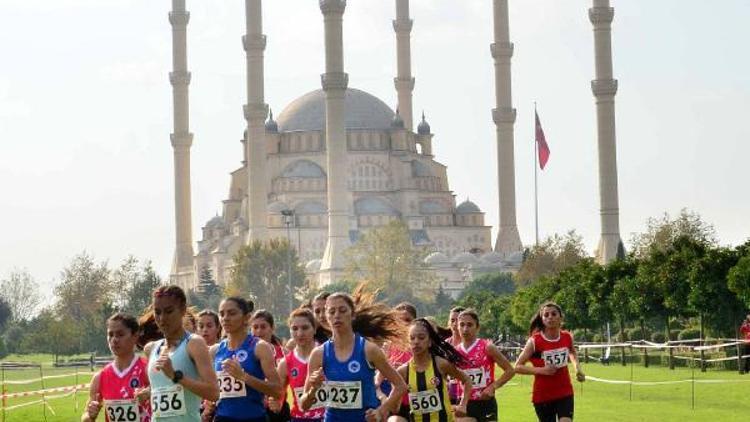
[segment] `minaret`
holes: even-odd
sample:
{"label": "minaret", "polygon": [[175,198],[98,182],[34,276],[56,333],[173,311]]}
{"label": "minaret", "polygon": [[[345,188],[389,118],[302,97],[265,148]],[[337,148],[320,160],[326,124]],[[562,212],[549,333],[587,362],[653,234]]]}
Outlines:
{"label": "minaret", "polygon": [[397,39],[397,76],[394,81],[398,97],[398,107],[399,113],[404,122],[405,128],[409,131],[413,131],[413,117],[412,94],[415,84],[415,80],[411,74],[411,50],[410,35],[413,25],[413,21],[409,17],[409,0],[396,0],[396,20],[393,21],[393,26]]}
{"label": "minaret", "polygon": [[596,100],[599,168],[600,207],[601,223],[601,237],[598,248],[597,257],[600,263],[607,263],[624,254],[624,248],[620,239],[616,147],[615,118],[615,106],[614,99],[618,85],[617,80],[613,78],[613,72],[611,42],[611,25],[614,15],[614,10],[610,5],[609,0],[593,0],[593,8],[589,9],[589,17],[594,29],[595,55],[595,69],[596,79],[591,82],[593,94]]}
{"label": "minaret", "polygon": [[264,100],[264,52],[266,44],[266,37],[262,33],[262,0],[246,0],[246,34],[242,39],[244,48],[246,52],[247,70],[247,103],[243,108],[244,116],[247,122],[246,139],[247,182],[248,189],[247,204],[248,242],[256,239],[263,240],[267,238],[266,216],[267,208],[267,193],[266,178],[267,160],[265,140],[265,122],[268,111],[268,107]]}
{"label": "minaret", "polygon": [[492,112],[493,118],[496,127],[499,197],[499,222],[498,235],[495,245],[495,251],[504,254],[510,254],[523,250],[516,222],[515,173],[514,160],[514,125],[516,118],[516,112],[512,104],[511,77],[511,59],[514,47],[509,38],[509,23],[508,0],[493,0],[494,20],[494,42],[491,46],[491,51],[495,66],[496,107]]}
{"label": "minaret", "polygon": [[173,88],[173,132],[170,136],[174,154],[175,208],[175,221],[176,245],[172,268],[172,281],[184,287],[192,287],[193,265],[190,165],[190,150],[193,138],[193,134],[189,132],[189,108],[188,91],[191,75],[187,68],[187,57],[186,30],[190,16],[185,7],[185,0],[172,0],[172,10],[169,14],[169,20],[172,27],[173,49],[173,71],[169,73],[170,82]]}
{"label": "minaret", "polygon": [[349,221],[347,209],[346,160],[347,151],[345,127],[344,102],[349,76],[344,72],[343,57],[343,16],[346,6],[346,0],[319,0],[319,5],[324,17],[325,49],[326,72],[321,75],[322,86],[325,93],[326,119],[325,126],[327,167],[328,211],[328,238],[320,270],[320,284],[325,285],[335,281],[343,269],[343,252],[349,245]]}

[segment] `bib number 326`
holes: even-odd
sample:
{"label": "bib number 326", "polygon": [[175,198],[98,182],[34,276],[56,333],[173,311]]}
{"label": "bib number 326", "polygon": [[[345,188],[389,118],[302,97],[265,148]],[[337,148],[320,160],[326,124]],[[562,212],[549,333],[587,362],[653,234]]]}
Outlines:
{"label": "bib number 326", "polygon": [[105,410],[109,422],[137,422],[140,420],[139,415],[138,403],[134,400],[107,400],[104,402]]}
{"label": "bib number 326", "polygon": [[181,385],[175,385],[175,386],[156,388],[152,387],[151,396],[151,404],[153,415],[157,417],[162,417],[181,416],[186,414],[184,391]]}

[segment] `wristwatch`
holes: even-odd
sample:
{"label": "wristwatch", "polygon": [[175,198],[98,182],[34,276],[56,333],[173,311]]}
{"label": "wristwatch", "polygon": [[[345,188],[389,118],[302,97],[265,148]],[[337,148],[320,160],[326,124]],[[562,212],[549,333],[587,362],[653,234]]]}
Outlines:
{"label": "wristwatch", "polygon": [[172,382],[176,384],[180,382],[179,381],[183,379],[184,375],[182,371],[178,370],[176,370],[172,379]]}

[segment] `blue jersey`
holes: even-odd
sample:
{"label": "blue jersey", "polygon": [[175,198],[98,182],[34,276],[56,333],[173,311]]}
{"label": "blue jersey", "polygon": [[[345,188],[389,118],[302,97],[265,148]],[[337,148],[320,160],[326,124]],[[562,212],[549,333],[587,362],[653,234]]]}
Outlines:
{"label": "blue jersey", "polygon": [[259,339],[249,334],[244,342],[235,350],[229,349],[228,338],[220,342],[214,358],[214,368],[217,373],[220,395],[220,399],[217,404],[216,415],[230,418],[243,419],[248,419],[265,417],[266,413],[263,400],[263,394],[251,388],[241,380],[236,380],[222,371],[222,362],[227,359],[236,359],[246,373],[259,379],[264,380],[265,376],[258,359],[255,355],[255,349]]}
{"label": "blue jersey", "polygon": [[[323,345],[323,368],[326,382],[359,382],[361,390],[356,392],[346,388],[332,388],[328,390],[327,397],[329,403],[326,409],[324,421],[329,422],[356,422],[365,421],[365,413],[367,409],[375,409],[381,404],[376,396],[374,381],[375,370],[370,365],[366,358],[365,349],[366,339],[355,333],[354,346],[351,356],[345,361],[341,362],[336,358],[334,345],[331,339]],[[361,406],[357,408],[334,408],[330,402],[339,400],[343,402],[348,400],[350,404],[357,402],[355,394],[360,394]]]}

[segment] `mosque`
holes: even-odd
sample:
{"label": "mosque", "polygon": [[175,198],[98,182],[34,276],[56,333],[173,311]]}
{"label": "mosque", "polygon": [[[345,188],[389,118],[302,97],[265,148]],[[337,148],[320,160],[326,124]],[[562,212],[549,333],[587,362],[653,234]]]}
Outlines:
{"label": "mosque", "polygon": [[343,18],[347,0],[319,0],[325,26],[326,71],[321,77],[322,89],[313,90],[292,101],[275,117],[264,100],[264,54],[266,39],[262,32],[262,0],[246,0],[247,33],[243,38],[247,61],[247,104],[243,107],[248,126],[242,139],[244,154],[241,165],[231,173],[228,192],[220,214],[205,223],[196,250],[192,249],[189,150],[193,140],[188,125],[188,83],[186,30],[189,19],[184,0],[173,0],[170,16],[173,32],[173,70],[170,75],[174,96],[174,132],[171,136],[175,159],[176,251],[170,280],[188,288],[196,287],[201,269],[208,267],[220,285],[228,280],[236,252],[253,239],[288,238],[297,251],[310,280],[321,286],[338,280],[344,273],[343,251],[368,230],[399,220],[407,226],[413,245],[431,250],[424,263],[436,274],[446,292],[456,297],[468,281],[480,273],[517,270],[522,260],[522,247],[516,223],[513,148],[513,128],[515,116],[510,94],[510,59],[514,47],[509,41],[507,0],[494,0],[495,40],[491,49],[496,67],[497,108],[491,113],[497,129],[500,227],[493,251],[490,226],[485,225],[485,212],[468,198],[459,204],[450,188],[447,168],[433,156],[434,135],[423,113],[415,129],[411,99],[416,79],[411,75],[410,33],[413,23],[409,15],[409,0],[396,0],[396,19],[392,22],[396,36],[397,72],[394,82],[399,101],[396,111],[370,93],[348,86],[348,77],[343,68]]}

